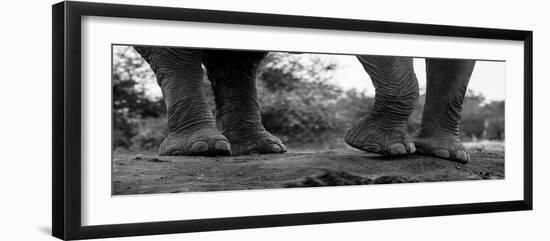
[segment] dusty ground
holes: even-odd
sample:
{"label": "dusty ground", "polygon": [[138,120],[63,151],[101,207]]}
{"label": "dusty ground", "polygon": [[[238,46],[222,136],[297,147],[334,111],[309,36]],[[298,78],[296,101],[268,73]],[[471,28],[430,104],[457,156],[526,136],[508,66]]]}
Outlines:
{"label": "dusty ground", "polygon": [[465,165],[436,158],[415,155],[401,158],[386,158],[353,150],[346,150],[319,152],[292,152],[283,154],[231,157],[160,157],[135,154],[115,155],[113,162],[113,195],[152,193],[167,193],[197,191],[235,190],[314,186],[325,186],[392,183],[495,179],[504,178],[504,150],[498,146],[467,146],[471,153],[471,162]]}

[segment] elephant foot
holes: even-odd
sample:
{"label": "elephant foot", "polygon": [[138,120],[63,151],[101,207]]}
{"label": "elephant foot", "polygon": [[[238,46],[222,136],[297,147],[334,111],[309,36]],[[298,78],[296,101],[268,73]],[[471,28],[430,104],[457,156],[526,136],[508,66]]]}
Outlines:
{"label": "elephant foot", "polygon": [[426,135],[421,133],[415,140],[416,152],[417,154],[429,156],[433,156],[457,162],[462,163],[466,163],[470,161],[470,156],[463,145],[456,136],[452,135],[440,135],[442,136]]}
{"label": "elephant foot", "polygon": [[286,147],[279,138],[276,137],[267,131],[262,128],[247,128],[236,131],[227,131],[223,134],[230,140],[231,146],[232,155],[268,154],[274,154],[283,153],[287,151]]}
{"label": "elephant foot", "polygon": [[231,155],[231,148],[229,142],[226,137],[221,134],[217,129],[205,128],[190,133],[180,134],[170,133],[163,141],[160,145],[159,152],[159,156],[227,156]]}
{"label": "elephant foot", "polygon": [[415,146],[408,135],[405,125],[401,125],[392,127],[387,126],[387,123],[382,123],[376,119],[367,117],[347,132],[345,139],[346,143],[355,148],[371,153],[380,154],[386,156],[401,156],[413,153],[415,152]]}

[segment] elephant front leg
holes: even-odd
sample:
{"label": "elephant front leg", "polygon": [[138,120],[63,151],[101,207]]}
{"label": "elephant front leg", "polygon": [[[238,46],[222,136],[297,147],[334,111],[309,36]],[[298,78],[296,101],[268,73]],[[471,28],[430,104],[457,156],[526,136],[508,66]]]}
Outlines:
{"label": "elephant front leg", "polygon": [[404,155],[415,152],[415,147],[407,132],[407,122],[417,102],[418,96],[418,83],[413,68],[413,63],[412,58],[379,56],[359,56],[357,57],[372,80],[375,88],[375,102],[369,114],[365,117],[346,134],[345,141],[351,146],[369,152],[376,153],[388,156],[397,156]]}
{"label": "elephant front leg", "polygon": [[209,50],[204,52],[203,62],[207,70],[208,77],[212,83],[214,91],[217,109],[216,119],[219,127],[231,143],[232,153],[235,155],[244,155],[254,153],[264,154],[271,153],[281,153],[286,152],[286,148],[282,141],[267,131],[262,124],[255,80],[258,66],[267,53],[261,52],[227,51],[217,50]]}
{"label": "elephant front leg", "polygon": [[459,123],[461,116],[462,106],[469,81],[475,65],[475,61],[471,60],[431,59],[426,59],[427,77],[427,84],[426,101],[423,113],[421,127],[420,131],[416,138],[415,143],[418,154],[429,155],[464,163],[468,162],[470,158],[465,148],[459,139]]}
{"label": "elephant front leg", "polygon": [[161,87],[167,110],[169,134],[160,145],[159,155],[201,155],[210,156],[231,154],[229,142],[216,127],[215,120],[208,106],[204,92],[202,88],[203,72],[201,65],[201,51],[178,48],[144,47],[134,47],[150,65],[156,75],[158,83]]}

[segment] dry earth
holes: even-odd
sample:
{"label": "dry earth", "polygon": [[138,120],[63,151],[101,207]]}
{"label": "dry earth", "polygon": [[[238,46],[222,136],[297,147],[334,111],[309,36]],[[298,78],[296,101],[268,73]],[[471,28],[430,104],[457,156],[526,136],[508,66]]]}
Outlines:
{"label": "dry earth", "polygon": [[504,179],[504,150],[500,148],[490,148],[470,146],[471,162],[465,165],[437,158],[415,155],[399,158],[388,158],[353,150],[344,150],[320,152],[293,152],[282,154],[230,157],[171,157],[146,156],[139,154],[116,154],[113,163],[113,195],[209,191],[301,187],[396,183],[496,179]]}

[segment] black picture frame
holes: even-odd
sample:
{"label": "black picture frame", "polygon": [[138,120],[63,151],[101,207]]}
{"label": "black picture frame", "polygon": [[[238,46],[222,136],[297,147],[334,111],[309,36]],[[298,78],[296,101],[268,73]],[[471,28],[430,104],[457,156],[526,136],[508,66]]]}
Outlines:
{"label": "black picture frame", "polygon": [[[253,13],[161,7],[79,2],[61,2],[52,6],[53,26],[52,53],[53,73],[53,141],[53,161],[52,230],[53,236],[65,240],[192,232],[299,225],[421,217],[496,212],[526,210],[532,210],[533,197],[532,186],[532,94],[533,53],[532,31],[466,27],[360,20]],[[221,23],[335,30],[343,30],[435,36],[442,36],[524,41],[524,192],[522,200],[413,207],[358,210],[237,217],[155,222],[120,224],[92,226],[82,226],[81,221],[81,87],[81,16],[95,16]]]}

